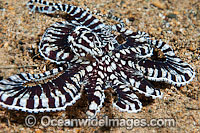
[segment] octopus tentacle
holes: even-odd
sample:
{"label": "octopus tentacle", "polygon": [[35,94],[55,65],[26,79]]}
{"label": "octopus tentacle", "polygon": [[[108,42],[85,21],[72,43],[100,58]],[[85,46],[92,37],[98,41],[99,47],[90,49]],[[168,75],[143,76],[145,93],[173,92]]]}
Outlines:
{"label": "octopus tentacle", "polygon": [[[101,32],[101,27],[102,29],[105,25],[93,16],[92,16],[91,12],[82,8],[75,6],[67,4],[52,3],[41,0],[40,1],[36,0],[31,0],[27,3],[27,7],[28,7],[30,11],[34,12],[36,11],[41,13],[52,14],[56,12],[57,11],[61,11],[65,12],[69,15],[71,16],[78,22],[83,26],[85,26],[89,28],[94,30],[96,32]],[[40,6],[37,6],[33,4],[36,3],[40,4]]]}
{"label": "octopus tentacle", "polygon": [[125,43],[122,44],[117,47],[116,48],[116,49],[125,54],[128,54],[126,55],[132,57],[134,56],[138,58],[142,58],[151,57],[153,54],[153,48],[150,44],[149,46],[149,40],[150,38],[148,34],[147,33],[138,31],[139,32],[134,32],[131,30],[129,30],[119,25],[121,24],[116,24],[118,25],[114,25],[112,28],[121,34],[122,38],[123,36],[125,40]]}
{"label": "octopus tentacle", "polygon": [[150,38],[148,33],[143,32],[139,31],[135,32],[131,30],[124,28],[125,27],[121,24],[115,24],[117,25],[113,25],[111,26],[112,30],[116,31],[122,34],[122,36],[126,37],[127,38],[133,38],[143,40],[145,38]]}
{"label": "octopus tentacle", "polygon": [[[102,14],[99,12],[95,10],[94,12],[88,10],[88,8],[85,10],[82,8],[77,7],[72,5],[64,4],[55,3],[51,3],[47,1],[40,0],[40,1],[35,0],[31,0],[27,3],[27,7],[33,12],[38,11],[36,12],[51,14],[56,12],[54,11],[62,11],[66,12],[70,15],[72,16],[77,20],[82,20],[80,19],[86,16],[87,16],[91,19],[86,21],[91,21],[93,18],[94,20],[92,22],[98,24],[104,24],[97,20],[99,19],[94,19],[95,17],[91,16],[88,15],[92,14],[97,15],[97,16],[104,17],[108,18],[117,22],[119,22],[120,27],[124,27],[125,25],[125,24],[122,19],[119,18],[109,13],[110,14]],[[34,3],[37,3],[41,5],[39,6],[35,6]],[[91,22],[89,22],[86,24],[91,24]],[[89,28],[91,28],[90,26]]]}
{"label": "octopus tentacle", "polygon": [[[42,74],[32,74],[34,75],[24,73],[11,76],[6,80],[1,80],[0,83],[0,105],[7,108],[11,109],[20,110],[24,111],[37,113],[38,112],[44,112],[64,110],[67,106],[71,106],[74,102],[80,98],[80,95],[81,83],[85,74],[83,70],[78,71],[78,69],[65,70],[58,68],[56,68],[51,71],[48,71]],[[39,75],[41,75],[42,79],[38,78]],[[55,77],[55,74],[59,75]],[[50,76],[54,75],[54,78]]]}
{"label": "octopus tentacle", "polygon": [[95,64],[91,65],[88,65],[85,70],[88,76],[87,82],[84,87],[86,91],[87,96],[89,105],[88,110],[86,113],[87,114],[89,118],[93,118],[97,115],[95,114],[100,111],[100,107],[101,108],[105,98],[104,90],[105,88],[104,78],[101,77],[96,71],[98,66]]}
{"label": "octopus tentacle", "polygon": [[179,64],[176,62],[169,60],[161,62],[162,61],[153,61],[146,59],[144,59],[138,63],[141,71],[142,71],[148,80],[155,81],[164,81],[164,82],[179,86],[185,85],[191,81],[194,78],[195,74],[194,70],[193,69],[189,64],[185,63],[184,64],[186,66],[180,66],[184,63]]}
{"label": "octopus tentacle", "polygon": [[147,59],[142,60],[139,62],[138,63],[141,68],[149,80],[158,81],[162,81],[175,85],[180,86],[188,84],[194,77],[195,76],[195,72],[191,65],[187,64],[189,63],[184,62],[174,54],[173,50],[169,45],[165,43],[160,40],[159,41],[155,40],[149,40],[149,44],[154,45],[154,46],[162,51],[166,59],[163,61],[151,60],[151,61]]}
{"label": "octopus tentacle", "polygon": [[119,66],[116,71],[117,73],[115,74],[117,78],[121,80],[119,81],[123,81],[123,83],[125,83],[131,88],[132,88],[133,91],[136,91],[140,93],[140,94],[144,94],[147,97],[152,97],[153,99],[158,98],[162,98],[162,94],[159,89],[155,88],[154,87],[151,83],[147,81],[142,73],[138,72],[130,67],[130,65],[129,67],[127,62],[126,64],[128,65],[122,65],[123,69],[122,70]]}
{"label": "octopus tentacle", "polygon": [[90,119],[91,117],[91,119],[95,117],[97,112],[100,112],[100,108],[104,105],[102,105],[104,102],[105,96],[103,86],[97,83],[98,84],[94,87],[96,88],[92,87],[85,90],[87,91],[87,96],[89,105],[88,110],[86,113],[87,114]]}
{"label": "octopus tentacle", "polygon": [[143,94],[147,97],[152,97],[154,99],[158,98],[162,98],[163,94],[158,88],[154,88],[152,84],[145,79],[146,78],[135,76],[131,76],[129,79],[129,81],[132,87],[131,88],[135,91],[140,92],[138,93]]}
{"label": "octopus tentacle", "polygon": [[78,25],[65,21],[63,22],[58,22],[53,24],[46,30],[38,47],[39,47],[39,51],[42,56],[46,59],[56,63],[58,64],[62,64],[67,62],[71,62],[73,60],[74,56],[71,52],[70,45],[71,45],[68,40],[68,38],[71,34],[71,33],[75,28]]}
{"label": "octopus tentacle", "polygon": [[[133,63],[139,65],[136,65],[137,69],[142,72],[146,75],[148,80],[159,81],[164,81],[171,84],[179,86],[184,85],[185,85],[191,81],[194,77],[195,76],[195,72],[193,68],[187,63],[183,62],[180,58],[176,57],[174,53],[172,48],[167,44],[161,41],[153,40],[151,40],[149,36],[144,32],[134,32],[130,30],[128,30],[119,26],[116,26],[116,30],[121,33],[125,35],[125,37],[128,37],[127,42],[121,46],[120,47],[121,49],[119,50],[123,55],[129,57],[130,59],[131,55],[132,55],[137,58],[142,58],[139,62]],[[166,58],[164,61],[159,61],[144,59],[147,57],[152,57],[153,53],[153,46],[161,50]],[[131,59],[134,60],[135,58]]]}
{"label": "octopus tentacle", "polygon": [[113,104],[113,106],[120,110],[124,112],[125,111],[130,113],[134,112],[135,113],[141,111],[142,105],[142,104],[139,100],[137,96],[135,95],[133,90],[127,85],[122,82],[118,81],[120,82],[116,83],[118,85],[114,85],[113,89],[115,90],[117,94],[117,98],[116,100]]}

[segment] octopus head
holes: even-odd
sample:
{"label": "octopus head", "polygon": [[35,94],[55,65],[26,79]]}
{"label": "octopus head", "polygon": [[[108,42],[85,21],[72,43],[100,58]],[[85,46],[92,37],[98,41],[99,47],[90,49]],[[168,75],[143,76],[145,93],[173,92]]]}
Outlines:
{"label": "octopus head", "polygon": [[73,45],[70,45],[71,48],[73,52],[77,55],[81,57],[86,57],[87,55],[95,57],[98,57],[103,55],[103,51],[102,49],[103,45],[100,37],[94,32],[90,29],[86,27],[82,26],[77,26],[73,32],[68,36],[68,41]]}

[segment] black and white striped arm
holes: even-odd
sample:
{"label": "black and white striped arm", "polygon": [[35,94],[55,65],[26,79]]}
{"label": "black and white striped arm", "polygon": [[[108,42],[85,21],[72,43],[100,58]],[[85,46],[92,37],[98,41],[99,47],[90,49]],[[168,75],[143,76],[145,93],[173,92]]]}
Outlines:
{"label": "black and white striped arm", "polygon": [[73,61],[73,58],[75,58],[74,54],[72,52],[71,48],[71,44],[69,41],[69,37],[77,25],[66,21],[62,22],[58,22],[53,24],[46,30],[38,47],[39,47],[39,51],[40,53],[45,59],[58,64],[64,64],[64,63]]}
{"label": "black and white striped arm", "polygon": [[[50,71],[44,72],[46,73],[35,75],[37,74],[25,74],[25,73],[14,75],[8,78],[9,79],[1,80],[0,83],[0,105],[9,109],[19,110],[28,112],[32,112],[36,113],[41,112],[45,112],[54,111],[65,110],[66,106],[70,106],[75,103],[75,101],[79,99],[80,97],[81,83],[83,79],[85,74],[85,70],[76,71],[76,69],[73,69],[69,71],[67,70],[63,70],[59,68],[57,68]],[[37,76],[41,75],[41,77],[40,78]]]}

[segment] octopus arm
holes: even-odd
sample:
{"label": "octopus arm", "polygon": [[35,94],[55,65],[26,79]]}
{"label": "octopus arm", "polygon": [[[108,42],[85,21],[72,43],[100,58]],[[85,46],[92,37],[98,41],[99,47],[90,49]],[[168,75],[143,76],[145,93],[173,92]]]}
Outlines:
{"label": "octopus arm", "polygon": [[155,49],[151,46],[153,45],[149,45],[149,40],[150,38],[148,34],[147,33],[138,31],[139,32],[134,32],[131,30],[126,29],[124,28],[118,27],[117,30],[125,40],[125,43],[122,44],[117,46],[116,49],[117,50],[119,50],[122,54],[126,54],[126,56],[141,58],[145,58],[150,57],[153,55],[153,49]]}
{"label": "octopus arm", "polygon": [[71,45],[68,40],[68,38],[73,30],[75,29],[76,25],[68,22],[66,21],[62,22],[57,22],[53,24],[46,30],[38,47],[39,47],[39,51],[42,56],[47,60],[49,60],[58,64],[63,64],[69,62],[74,58],[76,57],[72,54],[70,46]]}
{"label": "octopus arm", "polygon": [[144,59],[137,64],[139,64],[139,68],[144,74],[148,80],[155,81],[163,81],[167,83],[175,85],[180,86],[186,85],[188,83],[194,78],[195,74],[194,70],[193,69],[189,64],[185,63],[184,63],[178,58],[177,57],[178,61],[175,60],[175,57],[171,59],[169,58],[165,61],[156,61],[152,60]]}
{"label": "octopus arm", "polygon": [[[54,111],[65,110],[66,106],[71,106],[77,100],[80,98],[81,83],[83,79],[84,75],[84,70],[73,69],[69,70],[64,70],[60,68],[54,68],[56,69],[39,74],[35,74],[23,73],[11,76],[7,79],[3,80],[0,81],[0,105],[7,108],[15,110],[21,110],[27,112],[32,112],[36,113],[41,112],[45,112]],[[57,75],[56,77],[54,76]]]}
{"label": "octopus arm", "polygon": [[[174,54],[173,49],[169,45],[164,42],[155,40],[151,40],[149,36],[144,32],[133,32],[133,31],[122,28],[121,30],[119,27],[118,31],[123,34],[127,38],[127,42],[124,44],[119,47],[121,47],[119,51],[122,57],[128,59],[133,62],[133,67],[137,69],[146,75],[148,80],[157,81],[164,81],[164,82],[179,86],[185,85],[191,81],[194,77],[195,75],[195,71],[188,63],[184,62]],[[153,59],[152,57],[158,55],[154,55],[153,50],[155,48],[156,48],[163,52],[165,59],[163,60]]]}
{"label": "octopus arm", "polygon": [[91,119],[95,117],[97,112],[100,112],[100,109],[103,105],[103,101],[104,103],[105,96],[104,92],[105,88],[104,88],[105,86],[103,82],[102,78],[101,78],[95,74],[93,72],[93,74],[89,76],[88,82],[86,83],[85,88],[88,100],[89,105],[88,110],[86,113],[87,114],[90,119],[91,117]]}
{"label": "octopus arm", "polygon": [[138,93],[143,94],[147,97],[152,97],[154,99],[158,98],[162,98],[163,94],[158,88],[156,88],[148,81],[143,77],[137,76],[130,76],[132,77],[128,78],[129,83],[131,84],[131,88],[135,91],[140,92]]}
{"label": "octopus arm", "polygon": [[[105,25],[98,19],[91,14],[101,15],[100,14],[89,11],[79,7],[67,4],[51,3],[46,1],[30,0],[27,4],[28,9],[33,12],[38,11],[36,12],[48,14],[53,14],[57,11],[61,11],[66,13],[68,15],[73,18],[73,22],[75,20],[80,24],[83,26],[85,26],[97,32],[101,32],[101,30]],[[121,22],[120,19],[112,17],[114,19]],[[68,21],[69,19],[67,16],[66,20]],[[39,6],[35,5],[38,4]]]}
{"label": "octopus arm", "polygon": [[117,79],[113,82],[117,83],[113,86],[113,88],[117,95],[117,97],[113,104],[113,106],[117,108],[118,109],[123,112],[127,112],[131,113],[133,112],[135,113],[140,111],[142,107],[142,103],[139,100],[137,96],[131,88],[126,84],[125,84]]}
{"label": "octopus arm", "polygon": [[147,77],[147,79],[155,81],[163,81],[167,83],[179,86],[182,86],[188,84],[195,76],[195,71],[192,67],[192,66],[185,62],[184,62],[174,54],[173,49],[169,45],[164,42],[155,40],[149,40],[149,44],[154,46],[162,51],[165,57],[165,59],[164,60],[150,59],[146,59],[148,58],[139,61],[138,63],[140,67],[140,70],[144,72]]}

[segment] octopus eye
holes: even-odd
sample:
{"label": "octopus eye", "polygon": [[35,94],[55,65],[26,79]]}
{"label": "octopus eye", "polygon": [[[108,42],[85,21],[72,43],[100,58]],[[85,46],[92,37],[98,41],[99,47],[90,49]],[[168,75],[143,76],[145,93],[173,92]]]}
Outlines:
{"label": "octopus eye", "polygon": [[126,42],[125,37],[121,36],[123,35],[119,35],[116,37],[116,41],[117,40],[119,44],[122,44]]}

